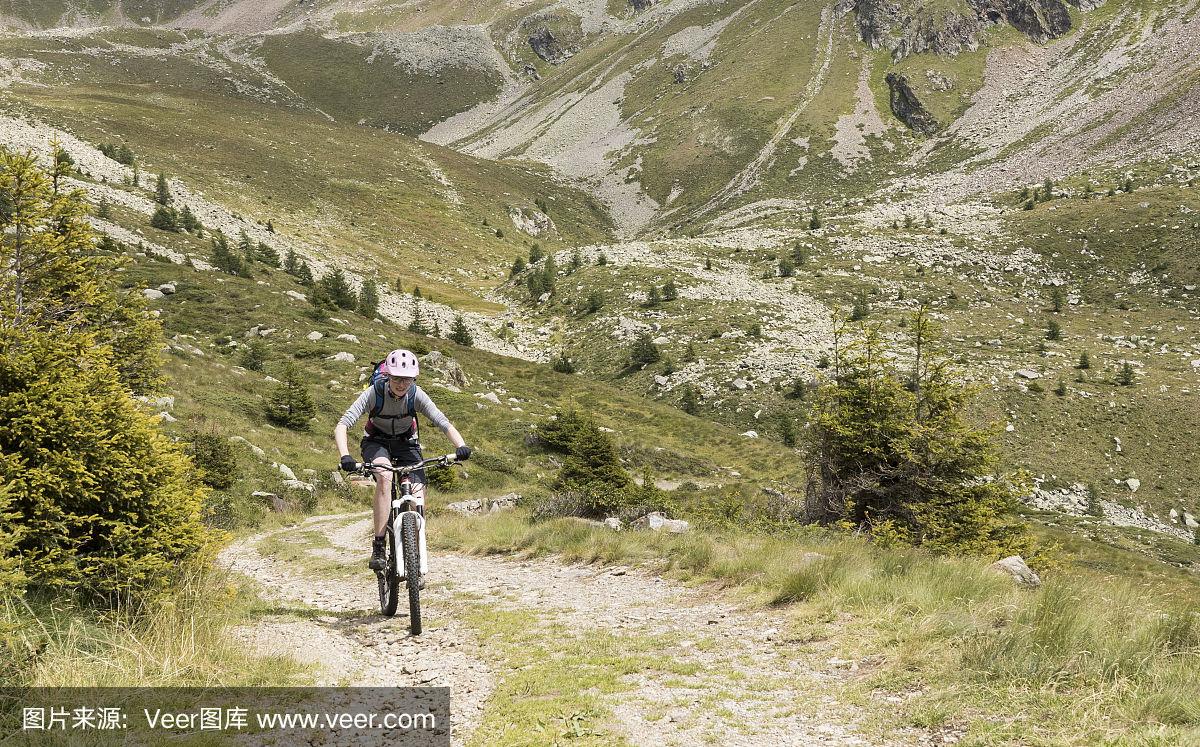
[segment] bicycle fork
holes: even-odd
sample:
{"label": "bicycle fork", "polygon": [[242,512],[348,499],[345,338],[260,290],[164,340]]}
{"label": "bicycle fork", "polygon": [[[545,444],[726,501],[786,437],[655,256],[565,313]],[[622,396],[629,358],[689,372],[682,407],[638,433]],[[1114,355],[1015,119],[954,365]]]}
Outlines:
{"label": "bicycle fork", "polygon": [[426,537],[424,529],[425,518],[415,509],[402,510],[404,502],[412,504],[424,501],[408,495],[404,500],[394,499],[392,503],[392,525],[393,535],[396,539],[398,554],[396,561],[400,578],[406,578],[408,570],[405,566],[402,527],[403,517],[407,514],[414,516],[417,522],[419,569],[419,577],[428,574],[427,561]]}

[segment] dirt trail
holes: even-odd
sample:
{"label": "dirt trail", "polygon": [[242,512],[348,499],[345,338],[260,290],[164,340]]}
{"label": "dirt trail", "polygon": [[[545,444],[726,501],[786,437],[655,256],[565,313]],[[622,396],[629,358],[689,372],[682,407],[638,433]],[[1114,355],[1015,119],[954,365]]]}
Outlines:
{"label": "dirt trail", "polygon": [[[221,564],[258,582],[267,598],[280,602],[283,616],[237,632],[247,646],[259,652],[290,653],[320,666],[323,684],[449,686],[452,692],[453,742],[461,745],[481,723],[492,692],[507,674],[488,665],[489,653],[479,642],[463,613],[481,608],[535,612],[547,636],[562,635],[561,630],[606,633],[625,640],[659,635],[672,642],[655,654],[674,666],[676,675],[652,667],[624,677],[631,689],[605,702],[613,716],[607,727],[637,745],[831,745],[878,744],[861,735],[854,726],[855,712],[837,703],[827,692],[844,673],[843,662],[813,661],[813,652],[781,635],[782,619],[769,612],[742,610],[720,597],[632,569],[562,564],[554,561],[434,553],[423,607],[427,620],[438,621],[416,640],[408,636],[405,615],[389,620],[379,617],[374,580],[365,567],[369,521],[365,514],[315,516],[295,527],[263,533],[237,542],[220,555]],[[259,552],[264,541],[272,545],[274,556]],[[690,666],[694,674],[678,675],[679,665]]]}

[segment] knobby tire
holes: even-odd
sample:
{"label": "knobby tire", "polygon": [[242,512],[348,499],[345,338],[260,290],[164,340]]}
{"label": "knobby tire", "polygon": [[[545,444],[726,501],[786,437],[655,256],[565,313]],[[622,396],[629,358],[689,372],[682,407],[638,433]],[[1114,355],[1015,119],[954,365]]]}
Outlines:
{"label": "knobby tire", "polygon": [[405,573],[408,593],[410,618],[410,630],[413,635],[421,635],[422,629],[419,594],[420,572],[420,563],[418,539],[418,524],[417,517],[411,513],[405,513],[402,518],[401,531]]}
{"label": "knobby tire", "polygon": [[377,573],[378,578],[381,613],[385,616],[390,617],[394,616],[398,608],[399,592],[399,576],[397,564],[398,559],[396,537],[390,521],[386,531],[386,561],[385,568]]}

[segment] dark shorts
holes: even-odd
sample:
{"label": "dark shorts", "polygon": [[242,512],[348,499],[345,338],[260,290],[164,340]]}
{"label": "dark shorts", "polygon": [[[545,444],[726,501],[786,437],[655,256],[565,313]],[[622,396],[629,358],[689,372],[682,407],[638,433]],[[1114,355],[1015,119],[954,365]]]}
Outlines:
{"label": "dark shorts", "polygon": [[[386,441],[364,436],[361,442],[360,446],[364,462],[371,462],[380,457],[388,457],[395,463],[401,465],[414,464],[422,460],[423,456],[419,443],[409,439],[404,439],[393,441]],[[414,483],[426,485],[425,470],[421,469],[412,473],[411,478]]]}

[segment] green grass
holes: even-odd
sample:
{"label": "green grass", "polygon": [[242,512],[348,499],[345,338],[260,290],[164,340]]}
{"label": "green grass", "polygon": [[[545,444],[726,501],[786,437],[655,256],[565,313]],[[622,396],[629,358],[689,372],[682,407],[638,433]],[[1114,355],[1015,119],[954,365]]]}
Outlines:
{"label": "green grass", "polygon": [[[618,533],[566,519],[531,525],[518,512],[476,519],[436,515],[435,547],[478,553],[501,552],[525,556],[553,554],[570,561],[643,565],[688,580],[730,588],[754,604],[781,607],[790,618],[787,637],[799,641],[828,641],[841,656],[873,663],[868,672],[846,683],[846,695],[868,710],[870,727],[883,734],[908,724],[929,726],[948,722],[966,729],[966,743],[983,745],[1136,743],[1140,739],[1163,738],[1163,744],[1183,744],[1200,736],[1200,623],[1195,614],[1200,587],[1194,577],[1165,573],[1138,582],[1072,565],[1048,572],[1042,589],[1026,591],[974,561],[933,557],[919,550],[874,548],[856,538],[813,530],[771,535],[726,532],[677,535]],[[880,702],[878,691],[902,695],[897,706]],[[1130,558],[1110,551],[1110,559],[1121,564]]]}

